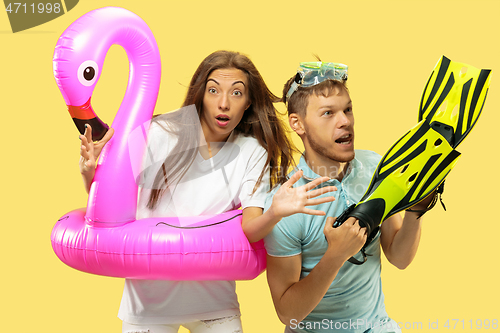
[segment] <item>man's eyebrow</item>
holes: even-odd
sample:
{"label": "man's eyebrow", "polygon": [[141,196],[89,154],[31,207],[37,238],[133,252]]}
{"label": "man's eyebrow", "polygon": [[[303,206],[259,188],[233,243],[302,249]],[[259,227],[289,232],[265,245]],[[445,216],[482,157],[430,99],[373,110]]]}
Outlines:
{"label": "man's eyebrow", "polygon": [[[334,109],[338,107],[339,106],[335,105],[327,104],[329,105],[324,105],[319,108],[318,110],[327,109]],[[344,107],[348,107],[348,106],[352,105],[352,100],[348,100],[350,101],[344,105]]]}
{"label": "man's eyebrow", "polygon": [[352,100],[350,100],[345,104],[345,108],[352,106]]}

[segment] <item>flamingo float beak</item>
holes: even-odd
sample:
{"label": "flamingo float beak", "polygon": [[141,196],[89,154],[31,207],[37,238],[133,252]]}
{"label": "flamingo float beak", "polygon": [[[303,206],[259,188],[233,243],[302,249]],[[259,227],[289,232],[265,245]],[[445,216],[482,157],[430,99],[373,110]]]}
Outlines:
{"label": "flamingo float beak", "polygon": [[95,141],[102,139],[106,133],[109,128],[109,126],[102,121],[95,113],[91,105],[91,98],[89,98],[87,102],[79,106],[67,105],[70,114],[72,118],[80,133],[83,135],[85,131],[85,124],[89,124],[92,128],[92,140]]}

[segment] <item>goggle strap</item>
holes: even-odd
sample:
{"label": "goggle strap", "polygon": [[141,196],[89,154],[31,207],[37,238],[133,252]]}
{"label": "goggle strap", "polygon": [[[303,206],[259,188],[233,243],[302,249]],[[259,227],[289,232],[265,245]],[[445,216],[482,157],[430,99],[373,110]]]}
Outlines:
{"label": "goggle strap", "polygon": [[292,94],[298,89],[299,85],[298,83],[294,81],[291,86],[289,90],[286,95],[286,102],[288,103],[289,100]]}

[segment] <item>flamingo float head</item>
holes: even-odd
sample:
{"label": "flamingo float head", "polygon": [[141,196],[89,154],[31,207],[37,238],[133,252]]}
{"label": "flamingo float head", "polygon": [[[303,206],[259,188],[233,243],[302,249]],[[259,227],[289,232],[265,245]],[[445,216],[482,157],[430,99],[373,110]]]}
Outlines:
{"label": "flamingo float head", "polygon": [[[124,98],[113,122],[114,135],[101,154],[99,163],[90,192],[86,216],[89,220],[103,222],[125,222],[134,220],[137,197],[137,186],[133,171],[133,163],[140,163],[140,158],[131,157],[127,140],[133,130],[150,121],[152,117],[158,94],[161,74],[161,64],[159,52],[154,36],[145,22],[137,15],[125,9],[117,7],[104,7],[90,12],[79,18],[62,33],[55,48],[53,60],[54,77],[78,130],[83,134],[86,122],[91,125],[93,139],[98,140],[103,137],[108,128],[95,114],[91,106],[91,97],[101,74],[105,57],[110,47],[115,44],[122,46],[125,50],[129,60],[129,78]],[[140,154],[146,142],[139,142],[136,151]]]}
{"label": "flamingo float head", "polygon": [[81,17],[68,27],[60,37],[55,48],[53,59],[53,71],[56,82],[62,94],[69,111],[79,131],[83,134],[86,122],[90,124],[93,130],[93,139],[98,140],[103,137],[108,128],[93,111],[91,104],[91,98],[96,85],[100,77],[106,53],[113,44],[121,44],[125,49],[137,47],[137,43],[129,43],[135,39],[134,33],[136,26],[146,24],[135,14],[122,8],[114,7],[105,7],[91,12]]}
{"label": "flamingo float head", "polygon": [[64,32],[60,37],[54,52],[53,65],[54,74],[57,84],[60,89],[67,106],[81,106],[88,102],[91,97],[97,82],[100,76],[100,70],[102,67],[105,53],[99,52],[103,47],[95,47],[104,41],[94,38],[96,24],[88,24],[92,22],[82,22],[78,20],[68,28]]}

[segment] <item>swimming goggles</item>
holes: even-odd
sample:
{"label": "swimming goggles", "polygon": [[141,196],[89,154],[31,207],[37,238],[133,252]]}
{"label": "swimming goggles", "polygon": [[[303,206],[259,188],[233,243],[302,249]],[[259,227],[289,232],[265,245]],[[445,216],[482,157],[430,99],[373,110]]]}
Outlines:
{"label": "swimming goggles", "polygon": [[286,95],[286,101],[288,101],[292,94],[300,87],[310,87],[318,84],[326,80],[336,80],[340,81],[347,80],[348,76],[348,66],[340,63],[324,62],[301,62],[293,83]]}

